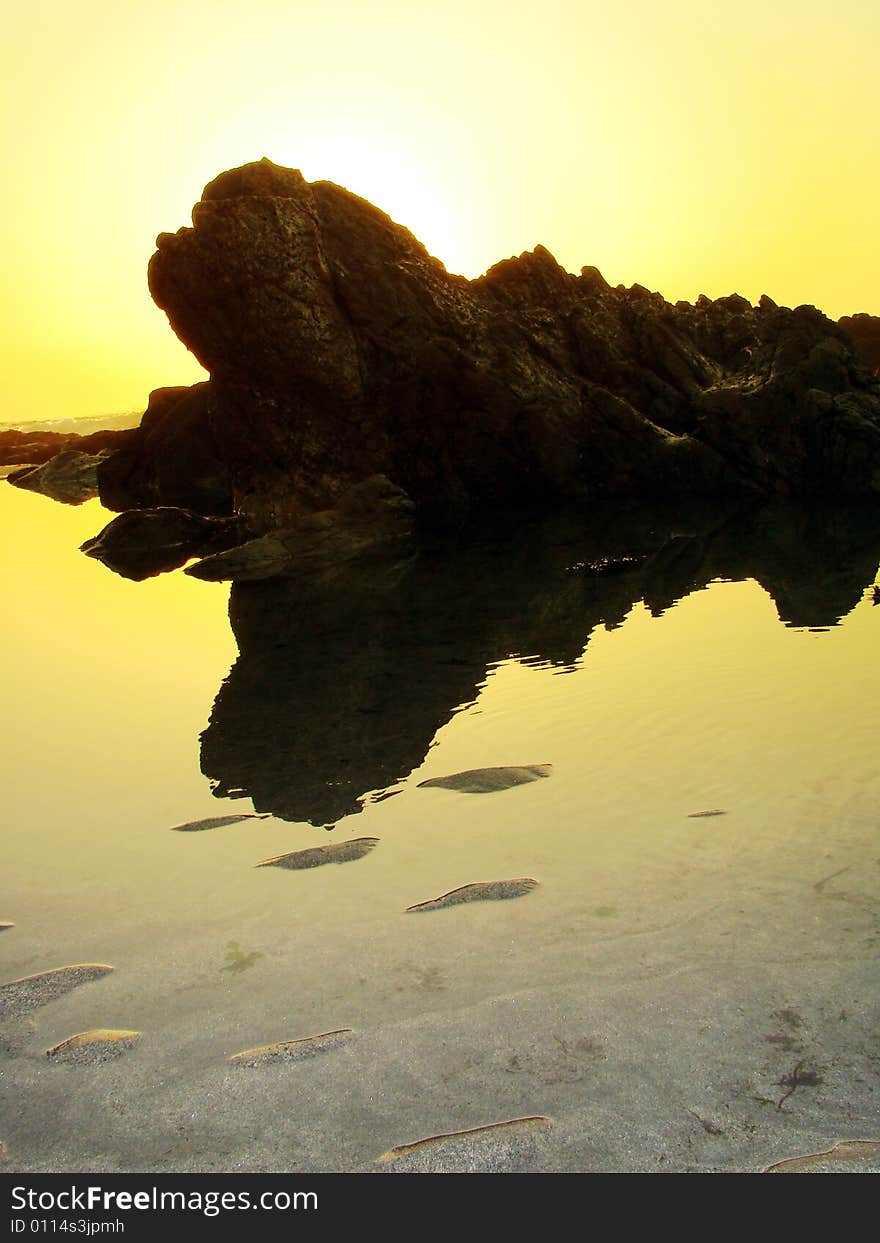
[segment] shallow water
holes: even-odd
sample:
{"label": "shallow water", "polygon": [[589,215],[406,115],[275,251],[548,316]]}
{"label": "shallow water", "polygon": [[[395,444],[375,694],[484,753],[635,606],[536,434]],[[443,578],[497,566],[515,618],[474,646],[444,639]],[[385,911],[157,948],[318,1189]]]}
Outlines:
{"label": "shallow water", "polygon": [[[0,483],[0,546],[4,851],[0,969],[3,981],[70,963],[107,963],[116,969],[3,1030],[2,1138],[17,1169],[365,1169],[394,1146],[516,1117],[552,1117],[533,1147],[498,1149],[497,1169],[753,1169],[845,1140],[880,1139],[877,1063],[880,846],[877,841],[880,610],[872,602],[880,544],[877,517],[772,507],[749,514],[635,514],[533,521],[454,549],[437,545],[411,561],[365,570],[322,588],[289,582],[229,588],[173,574],[134,585],[76,551],[109,517],[95,501],[73,510]],[[142,1031],[135,1048],[99,1066],[47,1064],[45,1050],[94,1027]],[[352,1042],[299,1065],[229,1066],[239,1050],[351,1028]],[[549,778],[477,795],[418,783],[479,768],[552,764]],[[539,885],[513,901],[470,902],[413,916],[406,909],[471,884],[528,877]],[[379,838],[370,852],[342,852],[328,867],[256,867],[269,858],[357,838]],[[269,815],[188,834],[168,831],[184,822],[253,811]]]}

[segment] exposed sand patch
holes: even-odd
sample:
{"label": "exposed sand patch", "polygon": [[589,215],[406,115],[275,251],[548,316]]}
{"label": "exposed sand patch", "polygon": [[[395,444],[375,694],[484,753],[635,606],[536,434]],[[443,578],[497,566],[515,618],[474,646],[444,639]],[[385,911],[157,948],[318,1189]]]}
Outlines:
{"label": "exposed sand patch", "polygon": [[96,1065],[118,1057],[137,1043],[141,1036],[142,1032],[120,1029],[92,1029],[70,1037],[47,1051],[46,1057],[61,1062],[75,1064]]}
{"label": "exposed sand patch", "polygon": [[184,832],[199,832],[213,829],[241,822],[250,819],[258,819],[269,818],[269,813],[243,813],[207,818],[183,823],[172,827],[171,831]]}
{"label": "exposed sand patch", "polygon": [[418,788],[429,787],[443,788],[466,793],[486,793],[495,792],[549,777],[552,772],[552,764],[490,767],[464,771],[441,777],[433,778],[418,783]]}
{"label": "exposed sand patch", "polygon": [[75,988],[99,978],[113,971],[113,966],[101,964],[75,964],[23,977],[0,985],[0,1019],[16,1018],[53,1001]]}
{"label": "exposed sand patch", "polygon": [[380,839],[365,837],[284,854],[262,861],[254,866],[261,867],[273,866],[296,870],[307,869],[331,863],[340,864],[362,858],[375,848]]}
{"label": "exposed sand patch", "polygon": [[440,1134],[393,1147],[378,1157],[377,1164],[395,1163],[395,1172],[449,1173],[462,1172],[487,1172],[502,1168],[513,1159],[523,1154],[535,1139],[553,1127],[553,1120],[545,1116],[532,1116],[508,1120],[461,1131]]}
{"label": "exposed sand patch", "polygon": [[352,1029],[339,1029],[334,1031],[292,1041],[274,1043],[253,1048],[231,1056],[228,1060],[232,1064],[252,1067],[266,1064],[275,1061],[299,1061],[342,1047],[353,1039],[354,1033]]}
{"label": "exposed sand patch", "polygon": [[408,907],[405,913],[422,912],[439,909],[468,902],[486,900],[501,900],[519,897],[529,893],[538,886],[538,882],[531,878],[517,878],[517,879],[489,882],[477,882],[463,886],[434,899]]}
{"label": "exposed sand patch", "polygon": [[835,1143],[830,1149],[777,1162],[765,1168],[762,1173],[798,1173],[824,1163],[859,1160],[880,1156],[880,1141],[844,1140]]}

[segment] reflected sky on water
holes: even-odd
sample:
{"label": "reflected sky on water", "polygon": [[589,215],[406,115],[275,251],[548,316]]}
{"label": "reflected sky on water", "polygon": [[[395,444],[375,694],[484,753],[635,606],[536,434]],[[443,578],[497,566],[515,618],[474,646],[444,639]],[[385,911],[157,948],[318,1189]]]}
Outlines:
{"label": "reflected sky on water", "polygon": [[[876,953],[878,632],[880,611],[873,603],[880,534],[872,516],[774,506],[749,512],[559,516],[426,547],[416,556],[321,587],[288,581],[228,588],[172,574],[135,585],[76,551],[107,517],[95,502],[73,510],[0,485],[2,717],[5,840],[1,918],[17,924],[0,939],[4,980],[66,962],[112,962],[114,975],[38,1012],[24,1046],[36,1050],[96,1024],[153,1030],[162,1074],[185,1079],[256,1043],[350,1026],[368,1032],[408,1023],[407,1106],[395,1105],[393,1142],[416,1137],[449,1103],[448,1066],[422,1063],[431,1022],[457,1047],[484,1050],[458,1059],[469,1100],[494,1084],[498,1116],[566,1111],[565,1070],[526,1077],[504,1071],[511,1057],[531,1066],[507,1020],[492,1019],[490,1040],[482,1008],[520,997],[527,1031],[549,1013],[557,1026],[589,1001],[591,1031],[575,1035],[606,1049],[616,1005],[657,1006],[654,980],[679,979],[697,1030],[711,1018],[737,1058],[743,1032],[752,1004],[816,1006],[816,1015],[847,1010],[865,994]],[[485,796],[417,786],[419,782],[468,768],[552,763],[551,778]],[[465,884],[534,876],[540,886],[525,897],[406,917],[403,911]],[[357,837],[378,837],[376,849],[343,865],[293,872],[254,865],[276,855]],[[376,1121],[363,1101],[349,1147],[316,1157],[317,1168],[354,1167]],[[138,1169],[159,1161],[160,1138],[148,1128],[141,1138],[113,1141]],[[254,810],[270,815],[190,835],[167,832],[181,822]],[[626,1072],[609,1044],[602,1075]],[[34,1107],[50,1110],[51,1088],[38,1081]],[[469,1123],[465,1107],[435,1128]],[[678,1031],[683,1059],[701,1057]],[[430,1117],[416,1114],[418,1100],[438,1105]],[[559,1154],[547,1168],[570,1168]]]}

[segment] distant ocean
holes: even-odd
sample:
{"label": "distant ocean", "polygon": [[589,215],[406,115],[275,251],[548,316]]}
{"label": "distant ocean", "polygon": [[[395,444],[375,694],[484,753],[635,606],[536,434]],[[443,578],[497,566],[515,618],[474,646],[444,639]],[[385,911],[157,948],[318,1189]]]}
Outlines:
{"label": "distant ocean", "polygon": [[87,435],[93,432],[110,429],[118,430],[137,426],[140,422],[143,411],[129,411],[131,412],[70,418],[23,421],[17,421],[0,418],[0,430],[19,430],[25,432],[45,432],[72,433]]}

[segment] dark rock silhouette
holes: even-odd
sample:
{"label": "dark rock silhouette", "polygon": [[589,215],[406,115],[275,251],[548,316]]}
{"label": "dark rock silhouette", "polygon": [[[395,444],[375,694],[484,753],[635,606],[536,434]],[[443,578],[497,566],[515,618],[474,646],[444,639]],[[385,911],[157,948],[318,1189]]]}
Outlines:
{"label": "dark rock silhouette", "polygon": [[82,545],[81,550],[124,577],[138,581],[181,566],[192,557],[213,554],[239,544],[243,535],[240,524],[236,518],[207,518],[179,508],[162,507],[123,512],[110,522],[99,534]]}
{"label": "dark rock silhouette", "polygon": [[880,317],[862,313],[851,316],[843,317],[838,321],[839,325],[855,343],[863,359],[875,374],[880,375]]}
{"label": "dark rock silhouette", "polygon": [[102,466],[99,475],[100,494],[103,505],[112,510],[164,507],[189,509],[206,516],[229,516],[233,511],[231,468],[220,447],[212,385],[201,383],[188,387],[164,388],[153,391],[136,436]]}
{"label": "dark rock silhouette", "polygon": [[75,449],[65,448],[41,465],[24,467],[8,476],[8,481],[16,487],[37,492],[63,503],[77,505],[98,496],[98,468],[105,454],[87,454]]}
{"label": "dark rock silhouette", "polygon": [[[97,469],[101,501],[114,510],[177,508],[205,517],[238,517],[242,541],[279,532],[272,556],[259,547],[243,554],[267,573],[295,573],[304,520],[340,509],[344,495],[377,475],[410,498],[424,527],[435,520],[454,525],[485,510],[535,503],[732,495],[852,499],[880,497],[880,318],[857,314],[834,324],[813,307],[783,308],[764,295],[756,308],[737,295],[672,305],[641,286],[611,288],[592,266],[572,276],[542,247],[499,263],[475,281],[452,275],[407,231],[374,206],[330,182],[307,183],[299,172],[263,160],[222,174],[209,184],[193,210],[193,227],[160,236],[149,269],[150,290],[176,332],[209,371],[210,382],[155,391],[139,428],[75,438],[44,433],[0,432],[0,462],[37,464],[66,447],[90,454],[112,449]],[[153,562],[162,565],[167,551],[159,534]],[[215,561],[195,573],[219,575],[224,563]]]}
{"label": "dark rock silhouette", "polygon": [[752,492],[854,497],[880,494],[880,387],[847,334],[812,307],[780,308],[765,296],[756,308],[739,296],[674,305],[641,287],[611,289],[593,267],[571,276],[542,247],[496,265],[476,281],[453,276],[408,232],[372,205],[331,183],[308,184],[299,172],[262,161],[222,174],[207,186],[193,213],[193,227],[160,236],[149,270],[150,289],[178,334],[211,374],[211,383],[154,394],[138,436],[101,468],[101,499],[113,508],[173,504],[208,514],[240,512],[253,535],[291,526],[305,513],[329,509],[351,485],[379,473],[407,492],[424,516],[458,516],[483,508],[532,500]]}
{"label": "dark rock silhouette", "polygon": [[48,461],[65,449],[77,450],[82,453],[97,454],[104,450],[121,448],[128,442],[136,438],[137,428],[128,428],[119,430],[102,430],[83,436],[73,433],[63,433],[47,431],[28,431],[9,429],[0,431],[0,465],[38,465]]}
{"label": "dark rock silhouette", "polygon": [[271,532],[205,558],[185,571],[196,577],[212,581],[251,581],[299,573],[326,578],[345,574],[354,560],[360,564],[372,557],[386,558],[397,548],[403,548],[413,532],[412,503],[406,495],[382,475],[370,477],[343,494],[334,508],[304,515],[295,526]]}
{"label": "dark rock silhouette", "polygon": [[[809,509],[778,503],[738,512],[703,504],[546,515],[515,524],[501,519],[472,538],[421,543],[409,559],[351,567],[336,579],[292,578],[232,585],[229,614],[240,653],[215,702],[202,742],[201,764],[218,797],[250,796],[256,809],[290,820],[326,825],[361,810],[367,792],[387,791],[421,764],[436,733],[460,706],[473,702],[491,664],[510,657],[544,661],[565,672],[580,658],[596,626],[617,626],[640,599],[656,614],[717,578],[756,578],[775,598],[784,625],[830,627],[853,608],[874,576],[880,554],[880,516],[876,510]],[[617,573],[595,573],[593,566],[620,562]]]}

